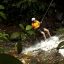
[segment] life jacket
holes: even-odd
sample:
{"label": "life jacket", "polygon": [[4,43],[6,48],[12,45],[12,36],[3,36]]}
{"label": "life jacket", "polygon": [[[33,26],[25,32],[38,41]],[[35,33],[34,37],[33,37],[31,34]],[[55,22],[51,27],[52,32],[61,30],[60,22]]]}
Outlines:
{"label": "life jacket", "polygon": [[38,29],[40,26],[40,22],[38,20],[34,20],[36,21],[32,22],[32,28],[34,29]]}

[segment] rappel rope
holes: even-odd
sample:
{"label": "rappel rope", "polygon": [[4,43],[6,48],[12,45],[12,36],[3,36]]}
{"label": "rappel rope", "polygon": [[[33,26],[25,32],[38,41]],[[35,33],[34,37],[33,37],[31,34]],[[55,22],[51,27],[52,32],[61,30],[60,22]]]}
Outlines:
{"label": "rappel rope", "polygon": [[48,8],[43,17],[41,21],[43,21],[51,5],[53,1],[54,0],[51,0],[51,1]]}

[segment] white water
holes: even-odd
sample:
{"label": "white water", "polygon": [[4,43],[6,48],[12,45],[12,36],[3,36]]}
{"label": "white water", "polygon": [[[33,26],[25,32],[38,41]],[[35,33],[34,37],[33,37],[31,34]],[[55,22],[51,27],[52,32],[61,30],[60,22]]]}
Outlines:
{"label": "white water", "polygon": [[[64,40],[59,40],[59,36],[53,36],[49,38],[44,41],[43,40],[40,42],[39,42],[35,45],[28,48],[25,48],[22,53],[27,54],[25,53],[36,51],[34,50],[39,50],[40,49],[45,51],[49,51],[57,47],[60,42],[64,41]],[[59,53],[61,53],[64,57],[64,49],[62,50],[63,49],[59,49]]]}

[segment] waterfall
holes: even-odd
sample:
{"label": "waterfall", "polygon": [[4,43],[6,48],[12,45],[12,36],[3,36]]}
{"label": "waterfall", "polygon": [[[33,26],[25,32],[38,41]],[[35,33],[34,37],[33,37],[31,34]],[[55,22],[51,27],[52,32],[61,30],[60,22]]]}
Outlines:
{"label": "waterfall", "polygon": [[[41,42],[38,42],[34,45],[28,48],[23,49],[22,53],[27,54],[28,52],[32,52],[38,50],[38,51],[41,50],[45,51],[49,51],[55,48],[57,48],[58,44],[63,41],[64,41],[64,40],[60,40],[59,37],[60,36],[53,36],[49,38],[44,41],[43,39]],[[63,56],[64,54],[62,51],[64,51],[64,49],[62,50],[63,49],[59,49],[59,54],[60,52]]]}

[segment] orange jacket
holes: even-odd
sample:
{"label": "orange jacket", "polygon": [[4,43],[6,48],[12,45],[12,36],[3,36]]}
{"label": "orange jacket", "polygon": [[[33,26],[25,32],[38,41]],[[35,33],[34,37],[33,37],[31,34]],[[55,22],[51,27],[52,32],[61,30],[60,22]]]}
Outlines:
{"label": "orange jacket", "polygon": [[34,20],[36,21],[32,22],[32,28],[34,29],[38,29],[40,26],[40,22],[38,20]]}

